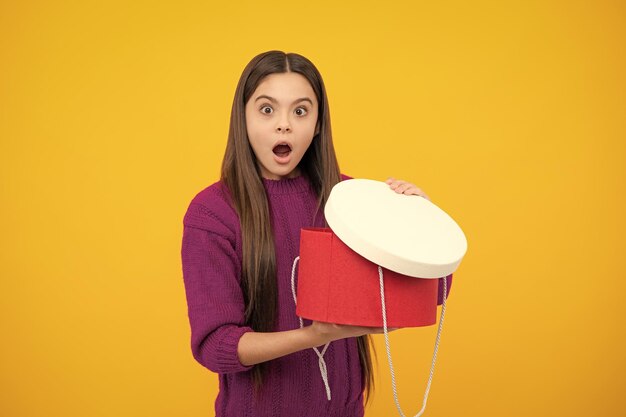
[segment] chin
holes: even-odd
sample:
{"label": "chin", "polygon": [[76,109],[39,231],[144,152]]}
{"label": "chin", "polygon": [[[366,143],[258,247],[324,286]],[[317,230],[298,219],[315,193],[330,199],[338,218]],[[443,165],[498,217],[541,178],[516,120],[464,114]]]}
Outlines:
{"label": "chin", "polygon": [[289,165],[281,165],[274,162],[276,161],[270,161],[267,165],[263,164],[263,169],[267,175],[274,177],[283,179],[297,176],[301,174],[301,169],[299,169],[300,164],[300,160],[296,163],[293,159]]}

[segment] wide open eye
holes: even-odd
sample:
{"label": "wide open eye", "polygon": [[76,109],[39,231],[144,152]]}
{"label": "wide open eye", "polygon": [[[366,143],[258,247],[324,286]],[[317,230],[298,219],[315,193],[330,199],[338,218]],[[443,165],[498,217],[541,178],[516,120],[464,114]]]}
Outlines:
{"label": "wide open eye", "polygon": [[[307,114],[308,112],[306,108],[304,107],[300,107],[295,110],[297,115],[299,116],[303,116]],[[297,112],[300,111],[300,113]]]}
{"label": "wide open eye", "polygon": [[[268,115],[272,113],[273,111],[273,110],[270,106],[264,105],[260,107],[260,111],[264,114],[268,114]],[[266,110],[269,109],[269,111]]]}

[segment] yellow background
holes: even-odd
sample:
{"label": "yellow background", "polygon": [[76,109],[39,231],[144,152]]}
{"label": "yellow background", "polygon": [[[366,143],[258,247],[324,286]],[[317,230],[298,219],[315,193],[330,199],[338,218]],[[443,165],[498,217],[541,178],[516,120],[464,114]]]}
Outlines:
{"label": "yellow background", "polygon": [[[626,7],[619,1],[442,1],[375,1],[172,2],[80,1],[2,2],[0,8],[0,274],[1,325],[0,414],[4,416],[212,416],[218,378],[192,359],[180,257],[182,217],[192,196],[218,178],[234,90],[245,64],[256,54],[274,48],[308,56],[322,71],[329,95],[334,135],[343,173],[381,180],[392,175],[415,183],[457,220],[466,233],[470,247],[454,281],[426,416],[617,416],[622,414],[625,379],[624,304],[626,113]],[[421,407],[436,327],[396,331],[391,337],[401,403],[411,416]],[[382,336],[376,336],[378,351],[377,391],[366,416],[396,416]]]}

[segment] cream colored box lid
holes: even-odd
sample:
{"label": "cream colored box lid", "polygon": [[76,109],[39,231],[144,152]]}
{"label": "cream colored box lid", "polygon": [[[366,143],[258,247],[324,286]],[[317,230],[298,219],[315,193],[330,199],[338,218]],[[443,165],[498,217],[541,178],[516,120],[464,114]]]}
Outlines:
{"label": "cream colored box lid", "polygon": [[368,179],[349,179],[336,184],[332,189],[324,211],[329,226],[342,241],[361,256],[376,264],[398,273],[419,278],[439,278],[447,276],[456,270],[467,250],[467,240],[459,225],[444,211],[428,200],[420,196],[399,194],[392,190],[387,183]]}

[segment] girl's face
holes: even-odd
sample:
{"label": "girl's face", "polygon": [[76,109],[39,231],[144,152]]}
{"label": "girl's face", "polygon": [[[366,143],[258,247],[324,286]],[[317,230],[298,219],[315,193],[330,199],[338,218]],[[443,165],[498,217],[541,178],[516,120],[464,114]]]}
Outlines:
{"label": "girl's face", "polygon": [[263,79],[245,106],[246,127],[249,140],[264,178],[277,180],[285,178],[292,178],[300,175],[299,163],[312,141],[313,137],[317,132],[318,104],[314,91],[306,78],[300,74],[292,72],[270,74]]}

